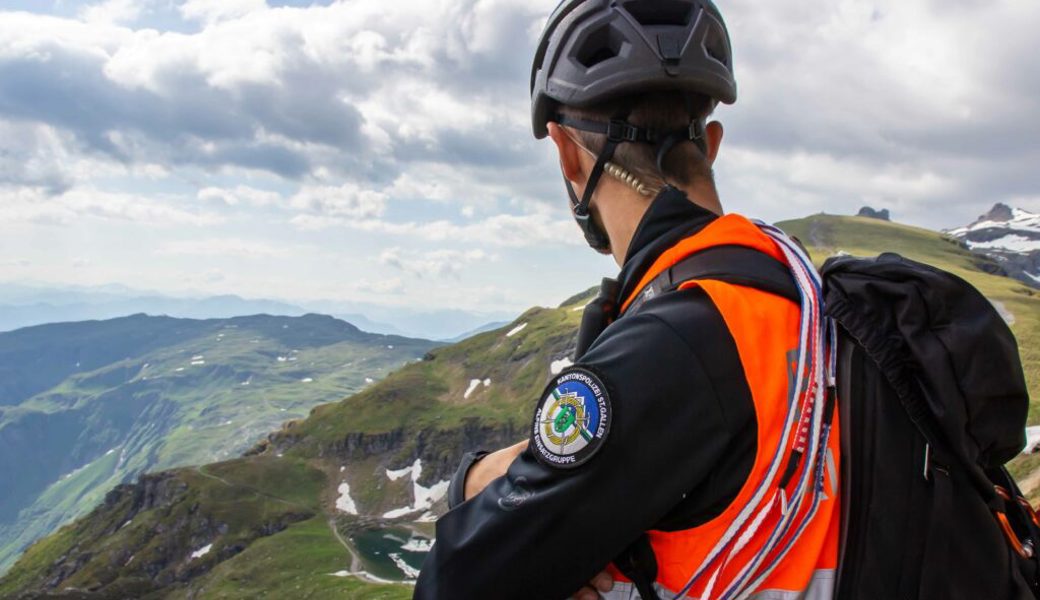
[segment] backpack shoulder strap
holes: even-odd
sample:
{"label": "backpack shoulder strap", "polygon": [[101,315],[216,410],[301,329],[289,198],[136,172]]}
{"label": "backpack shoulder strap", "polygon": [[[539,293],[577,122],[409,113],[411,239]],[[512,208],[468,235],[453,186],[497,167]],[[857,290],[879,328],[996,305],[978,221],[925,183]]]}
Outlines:
{"label": "backpack shoulder strap", "polygon": [[751,248],[735,245],[720,245],[694,253],[662,272],[640,291],[627,310],[636,310],[645,302],[663,293],[675,290],[683,283],[694,280],[712,279],[765,291],[788,299],[796,303],[800,303],[800,294],[787,265],[769,255]]}

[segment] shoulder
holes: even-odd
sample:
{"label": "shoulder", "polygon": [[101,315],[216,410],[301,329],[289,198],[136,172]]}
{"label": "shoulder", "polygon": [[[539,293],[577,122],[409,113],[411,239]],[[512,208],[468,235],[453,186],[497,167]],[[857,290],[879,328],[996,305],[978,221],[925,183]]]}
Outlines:
{"label": "shoulder", "polygon": [[595,357],[595,353],[602,345],[607,347],[624,346],[633,354],[658,349],[661,344],[676,346],[674,349],[689,356],[714,362],[711,357],[720,351],[728,355],[736,356],[736,345],[721,313],[704,291],[700,287],[663,294],[643,304],[637,311],[627,314],[607,328],[590,350],[589,357]]}

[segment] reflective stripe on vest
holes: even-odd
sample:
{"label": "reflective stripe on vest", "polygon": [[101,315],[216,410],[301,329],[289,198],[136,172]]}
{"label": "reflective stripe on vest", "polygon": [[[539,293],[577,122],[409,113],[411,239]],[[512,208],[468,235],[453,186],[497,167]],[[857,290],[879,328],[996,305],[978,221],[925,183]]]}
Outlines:
{"label": "reflective stripe on vest", "polygon": [[[751,589],[735,597],[774,600],[830,598],[833,591],[833,571],[836,567],[840,518],[836,496],[839,485],[836,465],[840,464],[838,424],[835,417],[819,461],[822,489],[814,514],[804,502],[794,514],[807,516],[802,530],[784,533],[783,540],[795,539],[787,555],[759,552],[776,522],[774,511],[756,510],[756,521],[742,533],[739,540],[729,540],[734,523],[749,517],[746,508],[765,495],[779,494],[775,474],[771,489],[763,486],[775,468],[789,413],[790,394],[795,385],[800,337],[801,309],[790,301],[764,291],[712,280],[700,280],[684,283],[679,289],[700,287],[717,307],[734,339],[754,403],[758,434],[756,457],[748,479],[731,504],[717,518],[692,529],[673,532],[653,531],[647,532],[658,562],[657,584],[663,598],[676,598],[684,589],[686,598],[700,598],[707,590],[714,600],[734,581],[740,580],[744,566],[759,564],[754,573],[775,562],[775,567]],[[635,298],[657,275],[695,252],[720,245],[744,245],[789,263],[777,243],[755,225],[741,216],[730,215],[719,218],[696,235],[686,238],[662,254],[645,275],[635,293],[623,302],[623,312]],[[707,564],[709,553],[728,543],[728,550]],[[784,464],[794,444],[792,439],[782,450]],[[616,569],[610,568],[617,582],[628,581]],[[703,577],[691,579],[703,566],[708,567]],[[629,585],[620,583],[619,594]]]}
{"label": "reflective stripe on vest", "polygon": [[[808,587],[801,591],[775,590],[763,590],[751,596],[749,600],[832,600],[835,596],[835,581],[836,573],[834,569],[825,569],[814,572]],[[642,600],[634,584],[627,582],[616,582],[610,592],[600,592],[601,600]],[[675,597],[676,593],[658,584],[654,586],[660,598],[670,598]]]}

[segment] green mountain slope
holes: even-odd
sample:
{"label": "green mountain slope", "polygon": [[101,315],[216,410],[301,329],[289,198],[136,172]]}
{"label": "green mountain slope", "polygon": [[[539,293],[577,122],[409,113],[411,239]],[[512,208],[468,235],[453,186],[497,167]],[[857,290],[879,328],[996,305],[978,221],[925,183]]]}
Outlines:
{"label": "green mountain slope", "polygon": [[282,598],[409,598],[409,587],[378,585],[377,579],[406,579],[394,556],[416,568],[432,535],[431,515],[443,512],[445,488],[463,447],[503,445],[523,437],[535,398],[554,365],[571,353],[583,303],[578,297],[560,309],[531,309],[511,325],[428,353],[422,361],[408,364],[378,383],[338,403],[317,407],[306,420],[290,422],[240,459],[146,476],[136,484],[118,486],[94,512],[33,545],[0,583],[0,597],[37,597],[45,592],[63,597]]}
{"label": "green mountain slope", "polygon": [[1037,424],[1040,420],[1036,402],[1040,402],[1040,298],[1037,291],[1016,280],[996,274],[1001,272],[1001,267],[989,258],[972,252],[956,239],[933,231],[868,218],[818,215],[804,219],[779,223],[779,227],[800,239],[809,249],[815,261],[822,263],[828,257],[842,252],[856,256],[872,256],[884,252],[894,252],[911,259],[934,265],[968,280],[993,302],[1009,322],[1018,341],[1032,400],[1029,425]]}
{"label": "green mountain slope", "polygon": [[263,316],[210,320],[190,320],[138,315],[115,320],[38,326],[0,335],[0,480],[5,482],[0,499],[0,572],[31,542],[96,506],[112,487],[145,472],[189,464],[201,464],[237,455],[288,419],[302,417],[317,403],[356,392],[405,362],[417,360],[436,345],[427,341],[365,333],[343,321],[315,315],[296,318]]}
{"label": "green mountain slope", "polygon": [[[315,408],[308,418],[287,424],[241,458],[194,469],[181,469],[144,477],[138,484],[119,486],[94,513],[33,546],[0,583],[0,596],[102,598],[133,597],[150,598],[409,598],[410,588],[379,583],[377,579],[406,580],[422,560],[422,551],[432,540],[432,519],[445,509],[443,493],[460,454],[471,447],[498,447],[524,437],[537,395],[553,367],[560,368],[572,350],[585,293],[554,309],[532,309],[506,327],[430,352],[423,361],[405,366],[377,384],[341,401]],[[1013,315],[1032,389],[1036,387],[1040,359],[1033,351],[1040,306],[1018,283],[985,273],[990,266],[937,233],[870,220],[820,217],[781,224],[811,245],[816,259],[841,251],[863,255],[893,250],[949,268],[975,283]],[[1034,465],[1027,459],[1016,467],[1023,477]]]}

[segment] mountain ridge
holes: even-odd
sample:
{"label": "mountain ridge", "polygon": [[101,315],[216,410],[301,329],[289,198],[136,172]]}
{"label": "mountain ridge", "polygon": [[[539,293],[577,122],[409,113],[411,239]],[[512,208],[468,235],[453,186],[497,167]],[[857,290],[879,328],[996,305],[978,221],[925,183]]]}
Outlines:
{"label": "mountain ridge", "polygon": [[[0,595],[60,594],[67,587],[82,591],[82,598],[109,598],[131,589],[140,598],[217,598],[288,597],[409,598],[410,587],[379,584],[375,579],[409,580],[422,556],[418,550],[432,543],[432,518],[445,510],[443,491],[459,457],[467,449],[499,447],[525,437],[534,403],[549,375],[569,362],[583,305],[596,291],[589,289],[556,308],[531,308],[506,326],[430,352],[361,392],[312,409],[307,417],[288,422],[240,457],[220,463],[147,475],[136,483],[120,486],[105,505],[30,548],[7,577],[0,579]],[[936,265],[968,279],[1008,313],[1018,339],[1031,392],[1040,392],[1040,296],[1032,289],[986,269],[988,263],[951,236],[876,219],[819,215],[778,225],[805,242],[817,263],[834,254],[873,255],[887,250]],[[1011,465],[1020,480],[1040,467],[1040,460],[1029,455]],[[228,502],[238,502],[243,509],[233,517],[226,510]],[[1034,404],[1030,412],[1031,424],[1040,416]]]}
{"label": "mountain ridge", "polygon": [[20,547],[58,524],[87,510],[113,485],[148,470],[205,462],[241,453],[286,419],[305,416],[308,410],[328,397],[360,390],[398,365],[418,359],[439,344],[430,341],[367,333],[344,321],[316,313],[297,317],[256,315],[223,319],[180,319],[139,314],[110,320],[41,325],[0,334],[0,478],[10,483],[0,501],[0,565],[9,564]]}
{"label": "mountain ridge", "polygon": [[967,226],[948,230],[945,233],[960,241],[970,250],[993,260],[1005,274],[1035,288],[1040,288],[1040,215],[998,202],[992,209]]}

